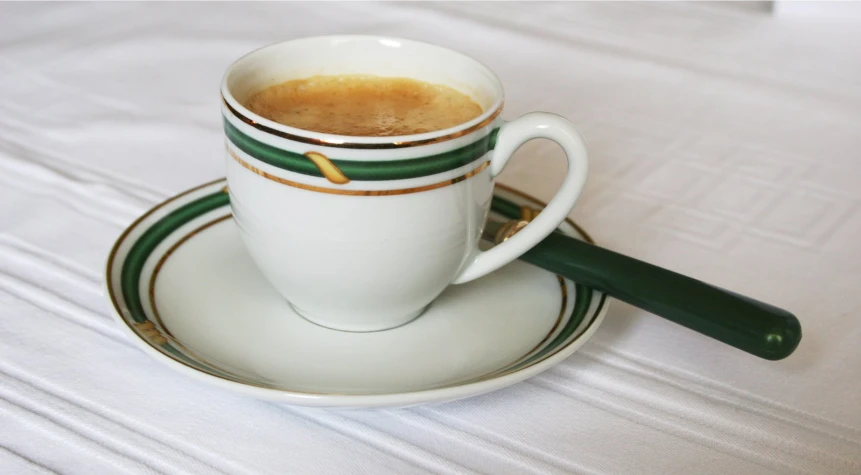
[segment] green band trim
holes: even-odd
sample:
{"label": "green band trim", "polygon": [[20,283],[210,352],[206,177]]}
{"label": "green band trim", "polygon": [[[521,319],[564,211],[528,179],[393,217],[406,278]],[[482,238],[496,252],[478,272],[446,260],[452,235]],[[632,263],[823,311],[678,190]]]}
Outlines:
{"label": "green band trim", "polygon": [[[383,181],[415,178],[437,174],[456,169],[477,161],[494,148],[498,129],[494,129],[491,133],[468,145],[448,152],[425,157],[383,161],[362,161],[331,159],[332,163],[350,180],[367,181]],[[248,155],[269,165],[292,172],[310,176],[323,177],[322,173],[309,158],[301,154],[280,149],[257,140],[243,133],[223,116],[224,131],[231,143]]]}
{"label": "green band trim", "polygon": [[[149,318],[144,310],[140,293],[140,280],[144,265],[157,246],[183,225],[206,213],[225,206],[229,204],[229,195],[222,190],[191,202],[171,212],[156,222],[139,237],[129,251],[124,261],[120,276],[120,288],[131,317],[134,322],[139,324],[147,322]],[[223,372],[217,369],[204,364],[186,355],[170,341],[157,345],[173,357],[187,365],[222,378],[243,381],[243,378]]]}
{"label": "green band trim", "polygon": [[[585,317],[591,304],[593,293],[591,289],[579,283],[575,283],[575,299],[571,315],[566,324],[557,336],[544,348],[526,360],[510,368],[506,368],[505,372],[513,372],[538,362],[562,347],[566,346],[566,342],[580,325]],[[491,210],[510,219],[519,219],[521,214],[521,206],[495,195],[491,203]],[[599,307],[594,314],[599,314],[604,304],[603,296]]]}
{"label": "green band trim", "polygon": [[147,322],[148,318],[143,308],[139,288],[140,277],[146,260],[159,244],[179,227],[208,212],[229,204],[229,194],[220,191],[189,203],[164,216],[143,233],[136,241],[128,253],[121,271],[121,290],[133,320],[137,323]]}

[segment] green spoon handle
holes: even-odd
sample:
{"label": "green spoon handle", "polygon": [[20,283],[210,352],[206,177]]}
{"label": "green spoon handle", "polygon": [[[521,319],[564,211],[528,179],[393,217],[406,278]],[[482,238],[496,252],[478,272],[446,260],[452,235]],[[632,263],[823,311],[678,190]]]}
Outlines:
{"label": "green spoon handle", "polygon": [[[520,259],[598,290],[620,300],[747,352],[769,360],[778,360],[789,356],[797,347],[801,338],[801,328],[798,319],[787,311],[654,265],[554,232],[535,247],[523,255]],[[487,232],[494,233],[500,228],[500,223],[492,223]]]}

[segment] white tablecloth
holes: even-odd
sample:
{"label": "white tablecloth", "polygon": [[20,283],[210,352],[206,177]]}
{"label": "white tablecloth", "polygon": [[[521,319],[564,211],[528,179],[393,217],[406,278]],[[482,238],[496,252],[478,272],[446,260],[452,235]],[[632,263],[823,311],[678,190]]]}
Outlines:
{"label": "white tablecloth", "polygon": [[[0,4],[0,473],[454,473],[861,473],[861,211],[861,26],[855,18],[775,18],[757,9],[709,4],[255,4]],[[565,114],[579,125],[590,143],[592,170],[589,185],[572,215],[605,246],[792,310],[801,318],[805,336],[796,354],[781,362],[762,361],[624,304],[615,303],[598,333],[580,352],[540,376],[501,391],[454,403],[400,410],[332,411],[285,407],[243,398],[190,380],[158,364],[133,347],[111,320],[102,289],[103,264],[110,246],[124,227],[158,201],[225,173],[217,88],[224,70],[236,57],[263,44],[301,36],[344,32],[394,35],[430,41],[471,53],[499,73],[507,89],[506,118],[539,109]],[[561,181],[563,160],[553,144],[533,141],[521,150],[500,180],[546,200]]]}

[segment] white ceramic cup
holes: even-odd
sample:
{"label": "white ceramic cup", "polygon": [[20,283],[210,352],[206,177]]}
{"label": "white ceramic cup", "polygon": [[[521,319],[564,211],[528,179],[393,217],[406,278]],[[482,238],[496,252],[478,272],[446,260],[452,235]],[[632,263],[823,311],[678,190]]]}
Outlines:
{"label": "white ceramic cup", "polygon": [[[465,55],[437,46],[410,40],[372,36],[329,36],[298,39],[261,48],[239,59],[228,70],[222,83],[224,129],[227,137],[227,175],[233,213],[245,245],[262,273],[302,316],[322,326],[349,331],[374,331],[396,327],[417,317],[449,285],[472,281],[514,260],[553,231],[569,214],[585,183],[588,165],[585,142],[571,122],[557,115],[535,111],[507,123],[500,118],[504,93],[498,78],[486,66]],[[281,82],[314,76],[356,74],[411,78],[452,87],[472,97],[485,112],[471,121],[444,130],[407,136],[373,137],[339,136],[289,127],[258,116],[243,106],[254,93]],[[492,197],[494,180],[520,145],[533,138],[548,138],[558,143],[567,155],[568,169],[563,184],[548,206],[527,226],[505,242],[489,250],[480,252],[478,244]]]}

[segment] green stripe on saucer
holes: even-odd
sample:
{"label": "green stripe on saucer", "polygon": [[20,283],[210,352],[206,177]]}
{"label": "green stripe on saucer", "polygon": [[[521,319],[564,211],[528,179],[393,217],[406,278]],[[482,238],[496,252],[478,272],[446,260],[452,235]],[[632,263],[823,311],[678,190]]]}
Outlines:
{"label": "green stripe on saucer", "polygon": [[[530,366],[566,346],[567,341],[583,321],[591,304],[593,293],[592,289],[575,282],[575,301],[571,315],[566,324],[557,336],[547,345],[537,353],[525,360],[502,371],[509,373]],[[520,219],[521,207],[515,203],[496,195],[492,201],[491,210],[510,219]],[[593,315],[600,314],[600,306]],[[602,296],[601,306],[603,306],[605,297]]]}
{"label": "green stripe on saucer", "polygon": [[[121,291],[132,319],[136,323],[148,322],[149,318],[144,310],[139,289],[140,280],[144,265],[156,247],[181,226],[206,213],[229,204],[229,195],[222,190],[193,201],[173,211],[157,221],[137,239],[125,258],[120,277]],[[186,349],[169,340],[159,345],[169,355],[187,365],[222,378],[259,385],[239,376],[227,373],[188,356],[185,353]],[[145,340],[150,340],[141,336]]]}
{"label": "green stripe on saucer", "polygon": [[139,290],[140,277],[144,264],[149,256],[158,245],[178,228],[195,218],[229,203],[229,194],[220,191],[191,202],[175,210],[159,220],[148,229],[137,239],[127,255],[121,271],[121,287],[122,293],[132,317],[137,324],[145,322],[149,319],[144,311]]}

